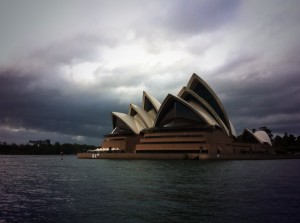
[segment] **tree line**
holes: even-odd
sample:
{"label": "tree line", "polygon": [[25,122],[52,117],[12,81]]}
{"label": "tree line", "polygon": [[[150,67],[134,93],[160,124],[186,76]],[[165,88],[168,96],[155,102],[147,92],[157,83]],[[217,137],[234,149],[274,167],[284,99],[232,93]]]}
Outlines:
{"label": "tree line", "polygon": [[47,155],[72,154],[76,154],[81,152],[85,152],[90,149],[95,149],[96,147],[97,146],[82,144],[78,144],[74,143],[74,144],[69,143],[59,144],[61,143],[57,142],[54,144],[22,144],[18,145],[14,143],[12,144],[8,144],[4,142],[0,142],[0,154],[3,155]]}
{"label": "tree line", "polygon": [[287,153],[285,152],[292,153],[300,153],[300,136],[297,136],[297,137],[292,134],[284,133],[283,137],[282,137],[278,135],[273,139],[272,140],[274,149],[278,151],[278,152]]}

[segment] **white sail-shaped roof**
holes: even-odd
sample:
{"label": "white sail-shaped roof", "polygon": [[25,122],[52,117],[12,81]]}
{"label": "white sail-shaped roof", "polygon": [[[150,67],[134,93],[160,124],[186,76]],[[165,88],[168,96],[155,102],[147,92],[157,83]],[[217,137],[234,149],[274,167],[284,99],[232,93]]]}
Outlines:
{"label": "white sail-shaped roof", "polygon": [[255,137],[262,143],[266,143],[270,145],[271,147],[272,145],[270,138],[266,132],[264,131],[256,131],[254,134]]}
{"label": "white sail-shaped roof", "polygon": [[190,103],[191,101],[195,101],[199,106],[207,111],[210,115],[212,117],[216,120],[218,124],[228,135],[230,134],[228,129],[227,127],[215,111],[210,105],[210,104],[206,102],[206,101],[193,91],[187,88],[188,87],[183,87],[179,93],[178,94],[179,97],[185,100]]}
{"label": "white sail-shaped roof", "polygon": [[152,109],[154,109],[156,113],[157,113],[160,108],[161,104],[156,98],[152,96],[148,93],[144,91],[143,94],[143,106],[142,106],[144,110],[148,112]]}
{"label": "white sail-shaped roof", "polygon": [[233,125],[229,119],[231,130],[231,132],[234,137],[237,138],[237,134],[235,129]]}
{"label": "white sail-shaped roof", "polygon": [[219,126],[219,125],[216,121],[205,109],[195,102],[193,101],[189,101],[188,104],[190,104],[201,116],[202,117],[206,120],[209,125]]}
{"label": "white sail-shaped roof", "polygon": [[207,102],[213,109],[224,123],[229,131],[232,135],[231,130],[230,123],[224,108],[221,102],[215,93],[205,81],[201,79],[198,75],[195,74],[194,73],[188,83],[187,88],[193,91]]}
{"label": "white sail-shaped roof", "polygon": [[[207,125],[214,125],[217,123],[207,116],[207,112],[205,115],[203,112],[204,111],[180,98],[171,94],[168,94],[168,95],[163,102],[159,111],[155,122],[155,126],[159,126],[161,121],[162,121],[165,116],[166,111],[170,110],[169,106],[173,106],[173,105],[175,101],[181,104],[182,105],[197,116],[199,120],[200,120]],[[190,117],[186,116],[187,119]]]}
{"label": "white sail-shaped roof", "polygon": [[247,129],[245,129],[243,133],[243,135],[248,134],[253,136],[253,138],[255,138],[257,142],[262,143],[260,144],[265,144],[265,143],[271,146],[272,146],[271,140],[270,139],[268,135],[265,131],[257,131],[254,133]]}
{"label": "white sail-shaped roof", "polygon": [[117,120],[121,120],[120,125],[123,126],[123,130],[120,131],[125,131],[124,130],[124,126],[126,126],[125,129],[130,129],[133,133],[138,134],[144,129],[153,127],[154,125],[158,110],[159,110],[161,105],[159,101],[149,94],[145,92],[143,92],[143,109],[136,105],[132,104],[130,104],[129,110],[129,114],[127,114],[116,112],[112,112],[113,124],[113,128],[115,129],[111,132],[114,133],[119,132],[121,128],[117,128],[118,122]]}
{"label": "white sail-shaped roof", "polygon": [[[172,114],[166,111],[175,105],[174,110],[176,112],[176,103],[178,107],[178,115],[181,108],[181,124],[185,124],[189,123],[193,128],[193,120],[200,129],[202,125],[208,125],[217,126],[229,136],[237,137],[236,132],[232,124],[228,118],[224,108],[221,102],[215,93],[206,82],[197,75],[193,74],[186,87],[183,87],[177,96],[169,94],[162,104],[154,97],[148,93],[144,91],[143,96],[142,107],[130,103],[129,112],[128,114],[112,112],[114,132],[120,132],[125,133],[125,132],[139,134],[143,129],[147,128],[158,127],[160,121],[167,122],[168,117],[163,117],[167,115],[172,116]],[[271,144],[270,138],[269,140],[264,133],[257,132],[259,133],[254,134],[250,132],[258,142]],[[174,120],[177,118],[173,115]]]}
{"label": "white sail-shaped roof", "polygon": [[138,119],[142,122],[145,127],[150,128],[154,126],[154,118],[148,113],[147,112],[136,105],[132,104],[130,104],[129,115],[133,117],[137,117],[138,115]]}
{"label": "white sail-shaped roof", "polygon": [[139,134],[140,132],[144,127],[143,125],[131,116],[127,114],[116,112],[112,112],[113,122],[113,128],[116,128],[117,126],[117,121],[115,120],[119,119],[130,129],[136,134]]}

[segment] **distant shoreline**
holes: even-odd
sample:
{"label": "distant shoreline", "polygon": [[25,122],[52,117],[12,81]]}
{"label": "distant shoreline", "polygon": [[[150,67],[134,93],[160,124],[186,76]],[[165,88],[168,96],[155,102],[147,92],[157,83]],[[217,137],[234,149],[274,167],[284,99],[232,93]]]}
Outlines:
{"label": "distant shoreline", "polygon": [[82,144],[77,144],[65,143],[63,144],[57,143],[53,144],[49,144],[33,145],[28,144],[24,145],[8,144],[0,144],[0,155],[58,155],[65,154],[63,155],[81,153],[91,149],[95,149],[96,147],[97,146]]}

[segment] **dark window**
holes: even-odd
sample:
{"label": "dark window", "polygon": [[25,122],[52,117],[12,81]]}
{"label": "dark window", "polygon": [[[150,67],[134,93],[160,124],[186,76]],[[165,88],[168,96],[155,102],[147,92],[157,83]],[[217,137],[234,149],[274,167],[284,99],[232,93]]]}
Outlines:
{"label": "dark window", "polygon": [[248,133],[245,133],[242,137],[242,142],[249,143],[258,143],[257,139],[252,135]]}
{"label": "dark window", "polygon": [[195,125],[193,124],[201,125],[205,125],[206,123],[200,118],[198,114],[197,114],[186,106],[176,101],[172,101],[174,102],[170,106],[166,106],[169,107],[160,115],[164,116],[158,125],[160,127],[167,127],[184,126]]}
{"label": "dark window", "polygon": [[116,131],[115,129],[114,133],[132,133],[132,131],[122,120],[118,119],[116,121]]}
{"label": "dark window", "polygon": [[201,106],[203,108],[213,117],[214,117],[214,116],[210,110],[200,101],[192,95],[190,94],[188,94],[184,99],[184,100],[189,101],[193,101],[197,104]]}
{"label": "dark window", "polygon": [[203,86],[199,81],[195,86],[193,86],[192,90],[205,100],[205,101],[211,105],[211,106],[216,112],[223,121],[225,123],[227,123],[223,112],[219,105],[218,104],[214,97],[207,88]]}
{"label": "dark window", "polygon": [[149,97],[145,96],[145,101],[144,108],[145,106],[144,110],[146,110],[148,112],[153,109],[155,110],[151,102],[148,98]]}

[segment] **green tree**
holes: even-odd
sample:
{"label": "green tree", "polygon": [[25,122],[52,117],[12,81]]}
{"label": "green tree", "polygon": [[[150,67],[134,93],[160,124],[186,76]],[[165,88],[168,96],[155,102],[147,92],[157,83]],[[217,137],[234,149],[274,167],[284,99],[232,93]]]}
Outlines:
{"label": "green tree", "polygon": [[281,136],[277,135],[274,139],[274,141],[273,145],[276,147],[281,147],[282,146],[282,142],[283,140]]}
{"label": "green tree", "polygon": [[292,134],[291,133],[288,137],[288,145],[291,146],[296,145],[296,137]]}

